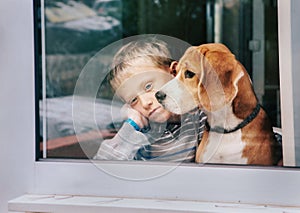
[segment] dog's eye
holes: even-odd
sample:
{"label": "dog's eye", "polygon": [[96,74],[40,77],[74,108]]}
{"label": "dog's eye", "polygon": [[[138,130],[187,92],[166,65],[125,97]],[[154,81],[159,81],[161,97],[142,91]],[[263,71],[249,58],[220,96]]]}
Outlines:
{"label": "dog's eye", "polygon": [[195,73],[188,70],[186,70],[184,74],[185,78],[193,78],[195,75]]}

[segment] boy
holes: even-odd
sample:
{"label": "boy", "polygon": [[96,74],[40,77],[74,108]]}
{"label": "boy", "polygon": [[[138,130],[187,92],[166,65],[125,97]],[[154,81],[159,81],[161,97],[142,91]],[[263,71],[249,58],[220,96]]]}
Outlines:
{"label": "boy", "polygon": [[118,96],[126,103],[127,119],[113,139],[103,141],[94,159],[111,160],[153,160],[183,162],[194,162],[195,154],[196,149],[201,139],[205,124],[206,117],[202,111],[197,110],[182,116],[176,115],[164,109],[162,105],[155,99],[155,94],[158,89],[170,80],[176,72],[175,69],[177,62],[171,59],[171,56],[165,42],[154,39],[149,40],[140,40],[131,42],[121,48],[114,57],[112,68],[109,78],[110,83]]}

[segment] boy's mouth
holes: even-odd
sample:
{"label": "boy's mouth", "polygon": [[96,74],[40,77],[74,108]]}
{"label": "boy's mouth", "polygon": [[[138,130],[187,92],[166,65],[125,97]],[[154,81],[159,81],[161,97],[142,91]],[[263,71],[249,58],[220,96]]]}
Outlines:
{"label": "boy's mouth", "polygon": [[148,117],[150,118],[151,114],[152,116],[154,112],[155,113],[160,107],[160,106],[155,108],[151,111],[150,112]]}

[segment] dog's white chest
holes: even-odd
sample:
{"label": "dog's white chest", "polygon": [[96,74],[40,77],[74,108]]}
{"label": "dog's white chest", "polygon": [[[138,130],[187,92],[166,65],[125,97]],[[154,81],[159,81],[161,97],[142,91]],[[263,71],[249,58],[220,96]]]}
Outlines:
{"label": "dog's white chest", "polygon": [[201,162],[205,163],[240,164],[247,164],[247,158],[243,157],[243,151],[246,145],[246,143],[242,141],[242,137],[241,130],[239,130],[229,134],[221,134],[213,132],[210,132],[209,134],[207,146],[206,146],[202,156],[200,156],[200,158]]}

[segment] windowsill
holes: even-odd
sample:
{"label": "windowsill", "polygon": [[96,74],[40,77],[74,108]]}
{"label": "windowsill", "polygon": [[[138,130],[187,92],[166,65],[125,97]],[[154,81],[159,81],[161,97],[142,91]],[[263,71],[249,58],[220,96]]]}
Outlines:
{"label": "windowsill", "polygon": [[253,213],[260,212],[285,212],[289,211],[296,212],[300,212],[300,206],[298,207],[275,206],[234,203],[206,202],[193,201],[171,200],[153,199],[131,198],[84,196],[53,195],[43,195],[27,194],[12,200],[8,204],[9,211],[26,212],[48,212],[79,213],[86,212],[90,213],[97,212],[128,212],[132,213],[137,212],[209,212],[241,212],[239,213],[249,212]]}

